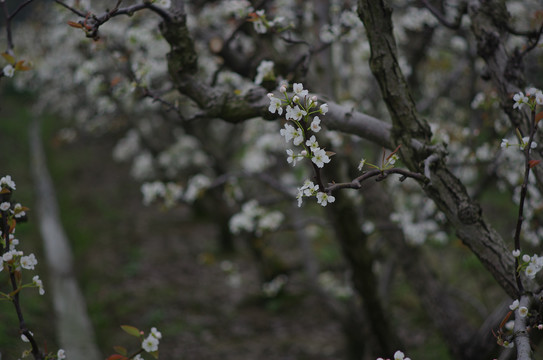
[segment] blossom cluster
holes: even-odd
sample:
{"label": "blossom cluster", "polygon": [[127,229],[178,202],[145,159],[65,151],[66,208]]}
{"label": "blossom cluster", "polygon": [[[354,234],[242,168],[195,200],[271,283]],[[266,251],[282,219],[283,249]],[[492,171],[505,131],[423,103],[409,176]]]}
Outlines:
{"label": "blossom cluster", "polygon": [[[503,138],[500,147],[505,149],[510,147],[513,146],[519,146],[520,150],[524,150],[528,145],[529,139],[529,137],[525,137],[521,138],[519,143],[514,143],[513,145],[509,139]],[[537,143],[534,141],[532,141],[529,146],[530,146],[530,149],[534,149],[537,147]]]}
{"label": "blossom cluster", "polygon": [[315,184],[311,180],[306,180],[303,185],[303,186],[297,189],[297,193],[296,197],[298,202],[298,206],[300,207],[303,201],[303,197],[309,197],[316,196],[318,204],[325,207],[329,203],[335,202],[335,197],[327,193],[319,191],[319,185]]}
{"label": "blossom cluster", "polygon": [[254,232],[258,236],[262,235],[264,231],[273,231],[278,229],[284,219],[284,215],[279,211],[267,211],[262,207],[258,203],[256,200],[251,200],[243,205],[241,211],[230,218],[229,225],[231,232],[238,235],[241,231]]}
{"label": "blossom cluster", "polygon": [[[394,354],[393,360],[411,360],[410,358],[405,356],[405,354],[401,351],[397,350]],[[377,360],[386,360],[382,358],[381,358],[377,358]],[[390,359],[385,359],[388,360]]]}
{"label": "blossom cluster", "polygon": [[535,109],[535,105],[543,105],[543,92],[537,88],[531,87],[530,88],[526,88],[524,93],[521,91],[513,95],[513,100],[515,101],[513,107],[515,109],[521,109],[526,104],[531,110]]}
{"label": "blossom cluster", "polygon": [[518,309],[518,313],[520,316],[521,317],[525,317],[527,316],[529,312],[527,307],[523,306],[520,306],[519,308],[519,300],[517,299],[513,301],[513,303],[509,306],[510,310],[512,310],[513,311]]}
{"label": "blossom cluster", "polygon": [[152,328],[151,329],[150,334],[145,338],[143,340],[141,345],[142,349],[149,353],[155,352],[158,351],[159,342],[162,337],[162,334],[154,327]]}
{"label": "blossom cluster", "polygon": [[[521,259],[522,259],[520,266],[524,271],[526,276],[530,279],[534,279],[536,275],[539,271],[543,269],[543,258],[535,254],[532,256],[527,255],[529,254],[524,254]],[[512,252],[513,256],[520,257],[520,251],[521,250],[517,249]]]}
{"label": "blossom cluster", "polygon": [[[293,166],[305,158],[310,159],[315,166],[320,169],[324,167],[325,164],[330,162],[331,153],[320,147],[315,134],[321,130],[321,118],[317,115],[325,115],[328,111],[328,104],[324,103],[319,106],[317,96],[309,96],[308,90],[304,89],[303,84],[299,83],[294,83],[292,88],[293,92],[291,97],[287,91],[288,84],[282,83],[279,89],[284,98],[276,97],[273,93],[269,93],[270,104],[268,110],[279,115],[285,114],[286,122],[280,133],[288,144],[292,141],[294,146],[301,146],[302,150],[298,153],[292,149],[287,149],[287,162]],[[304,185],[298,189],[298,205],[301,206],[303,196],[316,196],[319,204],[323,206],[335,201],[334,197],[319,190],[319,185],[314,184],[310,181],[306,181]]]}
{"label": "blossom cluster", "polygon": [[[23,251],[16,249],[20,242],[15,236],[15,228],[13,225],[8,234],[4,234],[0,228],[0,248],[4,249],[0,257],[0,272],[8,268],[10,272],[16,268],[19,272],[21,269],[34,270],[38,262],[36,256],[32,253],[26,256]],[[3,196],[0,205],[0,217],[7,217],[7,223],[15,223],[17,219],[20,219],[25,216],[28,209],[19,203],[13,204],[8,200],[9,196]],[[16,185],[9,174],[0,179],[0,195],[9,194],[16,189]],[[44,295],[45,292],[42,281],[36,274],[30,284],[21,285],[21,288],[28,287],[37,287],[40,295]],[[9,298],[9,295],[0,293],[0,294]]]}
{"label": "blossom cluster", "polygon": [[[267,19],[264,8],[253,12],[249,13],[249,17],[248,21],[253,23],[254,30],[260,34],[264,34],[268,32],[268,29],[281,27],[285,21],[285,17],[277,17],[272,20]],[[281,29],[278,30],[281,31]]]}

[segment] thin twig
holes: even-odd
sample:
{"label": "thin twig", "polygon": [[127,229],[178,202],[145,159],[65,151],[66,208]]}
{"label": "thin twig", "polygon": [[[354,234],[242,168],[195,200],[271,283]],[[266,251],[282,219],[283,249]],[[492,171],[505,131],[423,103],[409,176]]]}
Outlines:
{"label": "thin twig", "polygon": [[425,175],[398,168],[392,168],[383,170],[377,169],[366,172],[362,175],[356,178],[349,183],[338,183],[330,184],[325,190],[326,192],[330,192],[346,188],[357,189],[357,190],[362,188],[362,182],[371,178],[376,177],[376,181],[382,181],[391,174],[397,174],[401,175],[400,182],[408,178],[413,178],[419,181],[424,182],[429,182]]}
{"label": "thin twig", "polygon": [[[535,121],[535,108],[531,112],[531,122],[529,139],[524,148],[525,168],[524,180],[521,186],[517,223],[514,236],[514,242],[515,250],[521,250],[520,241],[520,237],[524,215],[524,207],[529,179],[530,169],[531,171],[530,156],[531,146],[537,129],[537,125]],[[515,276],[517,284],[519,296],[523,294],[524,288],[520,276],[518,257],[515,257]]]}
{"label": "thin twig", "polygon": [[467,4],[465,1],[460,4],[458,13],[455,18],[453,22],[447,20],[445,16],[442,14],[432,5],[426,0],[421,0],[421,2],[436,18],[440,23],[447,27],[451,29],[455,29],[455,30],[460,28],[461,22],[463,16],[467,11]]}

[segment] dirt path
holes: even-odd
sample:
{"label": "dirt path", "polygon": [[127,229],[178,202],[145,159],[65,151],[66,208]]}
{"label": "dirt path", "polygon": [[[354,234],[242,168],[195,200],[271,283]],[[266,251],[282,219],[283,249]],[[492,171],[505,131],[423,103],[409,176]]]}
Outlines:
{"label": "dirt path", "polygon": [[31,126],[30,135],[30,146],[32,170],[36,192],[36,205],[40,230],[44,245],[46,261],[49,269],[49,284],[45,283],[46,289],[52,297],[56,316],[56,331],[59,341],[60,347],[66,350],[69,360],[98,360],[102,358],[96,345],[94,332],[88,316],[85,301],[74,275],[72,253],[69,242],[61,223],[57,201],[51,177],[47,168],[44,149],[41,138],[41,132],[39,120],[34,120]]}

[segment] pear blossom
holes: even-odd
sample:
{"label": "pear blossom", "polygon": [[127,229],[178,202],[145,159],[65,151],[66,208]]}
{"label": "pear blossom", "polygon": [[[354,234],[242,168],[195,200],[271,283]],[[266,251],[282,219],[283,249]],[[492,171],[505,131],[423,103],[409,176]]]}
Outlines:
{"label": "pear blossom", "polygon": [[59,360],[66,359],[66,357],[65,350],[61,349],[60,348],[57,352],[57,359]]}
{"label": "pear blossom", "polygon": [[388,161],[388,164],[392,165],[396,164],[394,163],[400,158],[395,154],[393,155],[392,155]]}
{"label": "pear blossom", "polygon": [[301,120],[303,116],[307,115],[306,111],[301,109],[297,104],[293,107],[290,106],[290,104],[287,108],[286,116],[287,120],[290,119],[297,121]]}
{"label": "pear blossom", "polygon": [[285,124],[285,125],[284,129],[281,129],[280,132],[281,136],[284,136],[287,143],[292,139],[295,137],[296,130],[293,126],[289,124]]}
{"label": "pear blossom", "polygon": [[293,144],[297,146],[301,144],[303,142],[304,138],[303,132],[298,128],[296,128],[293,134],[294,138],[293,140]]}
{"label": "pear blossom", "polygon": [[6,175],[0,179],[0,187],[3,188],[9,188],[13,190],[16,190],[16,185],[14,181],[12,180],[10,175]]}
{"label": "pear blossom", "polygon": [[302,98],[306,97],[308,94],[308,90],[304,90],[303,88],[303,84],[299,83],[294,83],[293,86],[293,90],[296,95]]}
{"label": "pear blossom", "polygon": [[268,109],[271,113],[275,113],[277,110],[278,115],[282,115],[283,112],[282,103],[281,99],[273,97],[270,97],[270,104]]}
{"label": "pear blossom", "polygon": [[25,216],[26,214],[26,213],[23,209],[22,205],[19,203],[16,203],[12,212],[14,213],[15,218],[21,218]]}
{"label": "pear blossom", "polygon": [[362,171],[362,169],[366,162],[366,160],[364,157],[360,162],[358,166],[358,170],[361,171]]}
{"label": "pear blossom", "polygon": [[531,279],[534,279],[536,274],[537,274],[538,270],[535,264],[531,264],[526,267],[525,272],[526,276]]}
{"label": "pear blossom", "polygon": [[303,190],[305,196],[311,196],[315,194],[318,190],[319,189],[319,185],[313,183],[312,181],[306,180],[304,183],[304,184],[301,189]]}
{"label": "pear blossom", "polygon": [[524,306],[520,306],[522,307],[519,307],[518,312],[519,316],[522,317],[526,317],[528,314],[528,308]]}
{"label": "pear blossom", "polygon": [[514,310],[518,308],[519,304],[519,300],[517,298],[516,301],[515,299],[511,305],[509,305],[510,310]]}
{"label": "pear blossom", "polygon": [[502,139],[502,141],[500,145],[501,148],[506,148],[510,146],[509,141],[508,139]]}
{"label": "pear blossom", "polygon": [[252,20],[254,29],[257,33],[261,34],[265,34],[267,31],[267,27],[264,20],[265,16],[265,10],[261,9],[256,11]]}
{"label": "pear blossom", "polygon": [[329,163],[330,162],[330,158],[326,155],[326,151],[323,149],[319,149],[315,151],[314,150],[312,160],[315,165],[320,168],[323,168],[325,163]]}
{"label": "pear blossom", "polygon": [[298,202],[298,206],[299,208],[302,204],[304,195],[305,196],[312,196],[318,192],[319,186],[320,185],[315,185],[312,181],[308,180],[306,180],[303,185],[302,187],[298,188],[298,192],[296,196]]}
{"label": "pear blossom", "polygon": [[537,92],[535,94],[535,99],[537,104],[539,105],[543,105],[543,92],[541,90],[537,90]]}
{"label": "pear blossom", "polygon": [[44,289],[42,280],[40,279],[38,275],[37,275],[33,277],[33,285],[37,287],[38,287],[40,296],[41,295],[44,295],[45,291]]}
{"label": "pear blossom", "polygon": [[519,257],[521,252],[520,253],[520,249],[516,249],[512,251],[512,255],[515,257]]}
{"label": "pear blossom", "polygon": [[30,270],[34,270],[35,266],[38,262],[34,254],[31,254],[27,256],[22,256],[20,260],[20,264],[22,268]]}
{"label": "pear blossom", "polygon": [[329,203],[331,203],[335,201],[335,197],[326,193],[322,192],[318,192],[317,195],[317,200],[319,205],[320,203],[323,207],[325,206]]}
{"label": "pear blossom", "polygon": [[320,110],[323,115],[325,115],[328,111],[328,104],[323,104],[320,106]]}
{"label": "pear blossom", "polygon": [[274,63],[273,61],[266,60],[262,60],[258,67],[257,68],[257,73],[255,77],[254,83],[257,84],[262,84],[263,80],[269,77],[273,77],[274,75],[273,71]]}
{"label": "pear blossom", "polygon": [[161,332],[158,331],[156,327],[152,327],[151,330],[151,335],[152,335],[156,338],[160,340],[162,337],[162,336]]}
{"label": "pear blossom", "polygon": [[297,162],[297,159],[299,155],[296,155],[292,149],[287,149],[286,151],[288,155],[287,161],[289,164],[292,163],[292,166],[295,166]]}
{"label": "pear blossom", "polygon": [[[28,342],[30,341],[26,335],[25,334],[21,334],[21,340],[24,342]],[[30,331],[29,332],[29,333],[32,337],[34,334]]]}
{"label": "pear blossom", "polygon": [[318,150],[319,150],[319,145],[317,141],[315,136],[313,134],[310,139],[306,141],[305,145],[306,144],[309,148],[310,146],[311,151],[314,152]]}
{"label": "pear blossom", "polygon": [[399,350],[394,353],[394,360],[410,360],[410,358],[409,357],[405,357],[405,354]]}
{"label": "pear blossom", "polygon": [[15,69],[10,63],[3,68],[3,74],[7,77],[13,77],[15,72]]}
{"label": "pear blossom", "polygon": [[147,352],[154,352],[158,350],[159,340],[159,339],[154,336],[152,335],[154,334],[149,334],[142,342],[142,348]]}
{"label": "pear blossom", "polygon": [[529,98],[522,93],[524,92],[519,92],[513,96],[513,99],[515,102],[513,106],[514,109],[519,108],[519,110],[522,106],[523,105],[528,103],[529,102]]}
{"label": "pear blossom", "polygon": [[[529,141],[529,137],[523,137],[520,145],[520,149],[523,150],[524,150]],[[530,145],[530,148],[533,149],[537,147],[537,143],[534,141],[532,141]]]}
{"label": "pear blossom", "polygon": [[10,209],[10,203],[8,202],[4,202],[0,203],[0,210],[2,211],[6,211]]}
{"label": "pear blossom", "polygon": [[537,92],[539,90],[533,87],[528,87],[530,88],[526,88],[525,91],[526,96],[529,97],[535,96],[535,95]]}
{"label": "pear blossom", "polygon": [[165,184],[159,181],[151,182],[142,184],[141,191],[143,195],[143,201],[144,205],[148,205],[152,203],[156,198],[163,197],[166,193],[166,189]]}
{"label": "pear blossom", "polygon": [[[303,202],[303,193],[302,191],[298,191],[298,192],[296,196],[298,208],[299,206],[300,208]],[[1,268],[0,270],[1,272]]]}
{"label": "pear blossom", "polygon": [[321,121],[319,117],[317,116],[315,116],[310,126],[311,130],[316,133],[320,131],[321,130],[320,123]]}

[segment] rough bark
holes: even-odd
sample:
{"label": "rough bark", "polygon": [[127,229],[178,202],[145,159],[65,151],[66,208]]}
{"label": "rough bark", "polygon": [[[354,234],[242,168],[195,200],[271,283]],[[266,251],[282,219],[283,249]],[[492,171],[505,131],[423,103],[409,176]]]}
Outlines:
{"label": "rough bark", "polygon": [[[510,296],[516,297],[517,289],[514,280],[514,261],[503,240],[482,216],[480,208],[469,196],[464,185],[447,168],[443,161],[436,161],[424,169],[432,183],[423,187],[427,195],[432,198],[454,226],[460,239],[472,250],[487,269]],[[399,67],[392,30],[391,9],[384,1],[359,0],[359,15],[364,23],[370,44],[371,52],[370,67],[381,87],[383,98],[387,105],[393,124],[392,136],[403,144],[412,144],[413,138],[427,144],[430,135],[425,122],[418,113],[411,97],[404,78]],[[429,147],[423,145],[419,150],[412,146],[402,146],[409,149],[402,152],[404,162],[412,171],[421,171],[423,160],[429,156]]]}

